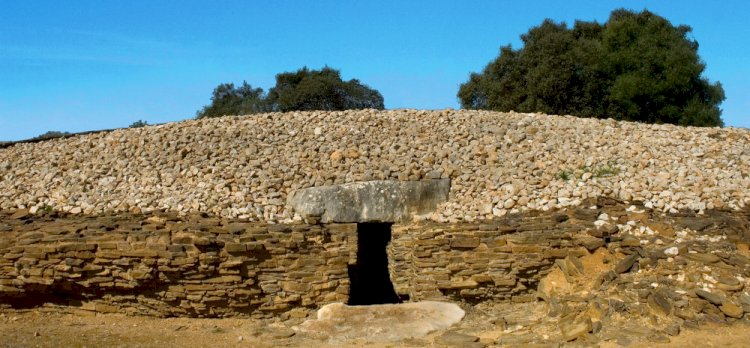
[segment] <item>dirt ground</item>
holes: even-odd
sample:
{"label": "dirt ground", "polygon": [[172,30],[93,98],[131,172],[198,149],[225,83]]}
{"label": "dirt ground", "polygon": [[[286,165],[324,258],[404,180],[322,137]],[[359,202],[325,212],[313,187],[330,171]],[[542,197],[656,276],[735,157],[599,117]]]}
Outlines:
{"label": "dirt ground", "polygon": [[[405,340],[392,343],[375,343],[358,340],[330,343],[324,338],[295,333],[282,324],[253,319],[216,319],[132,317],[114,314],[89,316],[50,313],[34,310],[29,312],[0,314],[0,347],[69,347],[73,348],[94,347],[301,347],[421,347],[425,346],[443,347],[434,341],[441,333],[437,332],[422,338]],[[750,325],[740,322],[730,325],[709,325],[693,330],[685,330],[668,343],[660,344],[633,337],[630,342],[604,341],[597,343],[602,347],[683,347],[699,344],[704,347],[747,347],[750,340]],[[486,330],[474,332],[490,346],[509,346],[490,343],[486,339],[502,337],[502,332]],[[476,319],[469,315],[461,326],[465,327]],[[541,346],[556,347],[556,343]],[[587,346],[576,342],[575,346]]]}

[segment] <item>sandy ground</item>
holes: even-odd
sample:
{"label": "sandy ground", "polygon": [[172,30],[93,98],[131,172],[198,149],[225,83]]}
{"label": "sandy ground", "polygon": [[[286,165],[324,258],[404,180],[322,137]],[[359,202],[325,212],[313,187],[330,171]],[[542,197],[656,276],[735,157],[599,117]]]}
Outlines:
{"label": "sandy ground", "polygon": [[[132,317],[117,315],[82,316],[31,311],[23,313],[0,313],[0,347],[202,347],[402,347],[442,346],[434,342],[439,333],[434,333],[422,338],[405,340],[392,343],[374,343],[356,339],[345,342],[330,343],[326,340],[303,334],[295,333],[281,325],[253,319],[212,319]],[[747,347],[750,341],[750,326],[739,322],[732,325],[706,326],[696,330],[685,330],[666,344],[658,344],[634,338],[628,347],[686,347],[698,344],[703,347]],[[601,347],[622,347],[616,342],[599,342]],[[486,332],[487,336],[494,336],[495,332]]]}
{"label": "sandy ground", "polygon": [[[649,342],[637,342],[629,347],[723,347],[746,347],[750,346],[750,325],[739,323],[731,325],[725,325],[721,326],[715,325],[708,325],[697,330],[686,330],[679,335],[672,338],[670,343],[660,344]],[[618,345],[608,342],[601,347],[617,347]]]}

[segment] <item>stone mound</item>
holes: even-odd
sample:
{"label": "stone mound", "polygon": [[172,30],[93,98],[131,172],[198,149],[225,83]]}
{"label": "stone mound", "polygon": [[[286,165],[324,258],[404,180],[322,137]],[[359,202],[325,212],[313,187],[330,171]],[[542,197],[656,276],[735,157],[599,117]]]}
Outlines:
{"label": "stone mound", "polygon": [[580,204],[585,198],[606,196],[627,201],[641,201],[648,207],[667,212],[743,207],[750,201],[750,131],[736,128],[693,128],[547,115],[460,110],[356,110],[340,112],[304,112],[278,113],[189,121],[85,135],[33,144],[18,144],[0,151],[0,210],[26,209],[32,214],[47,210],[89,215],[107,211],[130,212],[165,210],[182,213],[201,212],[253,221],[286,222],[298,218],[286,205],[287,197],[298,189],[373,180],[409,181],[442,178],[451,180],[450,199],[431,215],[422,217],[440,222],[476,221],[525,210],[546,210]]}

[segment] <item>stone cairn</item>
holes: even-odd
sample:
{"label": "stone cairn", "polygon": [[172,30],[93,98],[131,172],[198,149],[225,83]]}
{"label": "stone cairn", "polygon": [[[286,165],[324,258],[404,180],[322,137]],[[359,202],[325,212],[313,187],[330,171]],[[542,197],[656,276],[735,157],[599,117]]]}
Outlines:
{"label": "stone cairn", "polygon": [[355,111],[277,113],[188,121],[84,135],[32,144],[19,144],[0,150],[0,210],[27,209],[33,214],[47,210],[89,215],[112,211],[133,213],[166,210],[184,214],[202,212],[218,216],[252,221],[289,222],[299,218],[285,206],[288,194],[302,188],[374,180],[413,181],[423,179],[450,178],[452,195],[437,211],[421,218],[441,222],[468,222],[495,218],[520,211],[553,209],[579,205],[585,198],[606,196],[627,201],[642,201],[646,207],[665,212],[688,210],[699,212],[714,208],[739,209],[750,203],[750,131],[736,128],[695,128],[532,114],[458,110],[359,110]]}

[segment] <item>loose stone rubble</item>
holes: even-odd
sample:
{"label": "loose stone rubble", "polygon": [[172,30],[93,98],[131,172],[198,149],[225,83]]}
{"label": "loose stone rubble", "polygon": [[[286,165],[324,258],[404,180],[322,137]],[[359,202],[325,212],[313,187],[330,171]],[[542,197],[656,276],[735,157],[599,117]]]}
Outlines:
{"label": "loose stone rubble", "polygon": [[224,217],[273,222],[288,222],[296,217],[285,205],[289,193],[302,188],[374,180],[452,179],[450,199],[435,213],[421,218],[442,222],[474,221],[499,217],[518,211],[542,210],[579,205],[585,198],[606,196],[627,201],[638,201],[661,211],[670,212],[686,209],[698,211],[715,208],[739,209],[750,203],[750,132],[744,129],[678,127],[548,115],[459,110],[363,110],[355,111],[278,113],[188,121],[72,137],[33,144],[18,144],[0,151],[0,210],[27,209],[33,214],[49,209],[87,215],[111,211],[136,213],[162,209],[183,213],[205,212]]}

